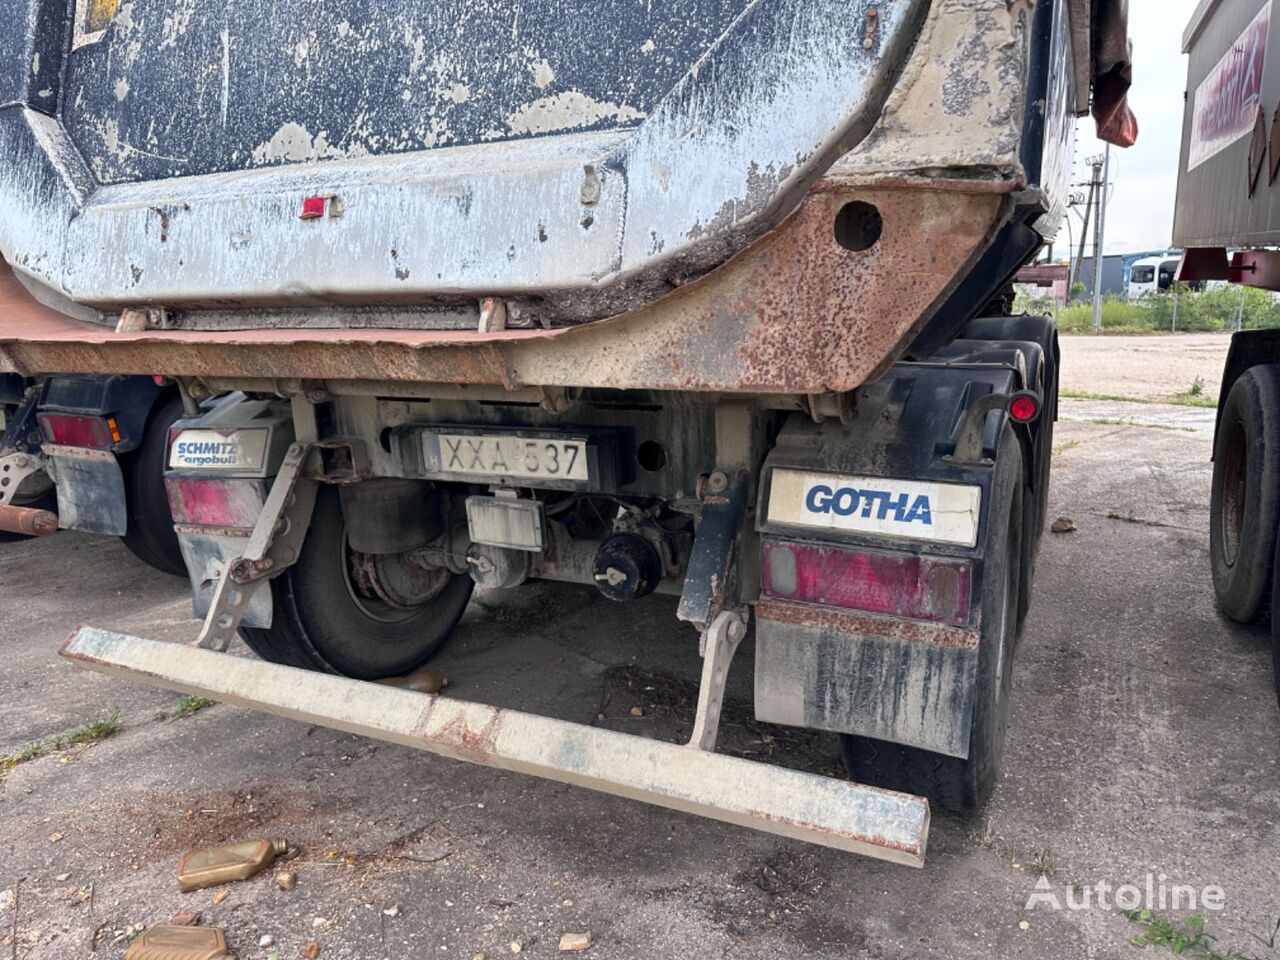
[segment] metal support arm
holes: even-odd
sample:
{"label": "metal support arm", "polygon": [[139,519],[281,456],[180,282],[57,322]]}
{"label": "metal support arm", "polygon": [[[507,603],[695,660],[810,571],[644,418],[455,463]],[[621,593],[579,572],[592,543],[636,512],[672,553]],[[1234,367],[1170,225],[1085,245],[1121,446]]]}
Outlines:
{"label": "metal support arm", "polygon": [[283,461],[242,555],[226,563],[220,574],[202,630],[191,645],[219,651],[227,649],[251,600],[261,586],[296,562],[313,514],[318,488],[318,482],[301,476],[313,448],[309,444],[295,443],[289,449]]}

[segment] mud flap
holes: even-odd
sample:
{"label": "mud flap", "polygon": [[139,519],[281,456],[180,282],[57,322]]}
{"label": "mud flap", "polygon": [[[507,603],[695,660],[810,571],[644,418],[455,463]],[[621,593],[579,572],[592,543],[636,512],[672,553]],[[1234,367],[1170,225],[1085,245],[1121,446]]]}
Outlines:
{"label": "mud flap", "polygon": [[207,697],[285,717],[408,746],[455,759],[535,775],[763,831],[911,866],[923,866],[930,818],[927,799],[575,723],[274,664],[188,646],[145,639],[83,626],[72,635],[60,653],[79,666],[178,692]]}
{"label": "mud flap", "polygon": [[123,474],[115,455],[107,451],[45,444],[43,449],[49,460],[57,489],[59,523],[61,528],[79,530],[91,533],[123,536],[127,530],[127,512]]}
{"label": "mud flap", "polygon": [[976,631],[841,611],[824,611],[797,604],[763,601],[757,605],[755,695],[757,718],[763,721],[858,735],[901,743],[960,758],[968,756],[973,687],[977,673],[978,635]]}

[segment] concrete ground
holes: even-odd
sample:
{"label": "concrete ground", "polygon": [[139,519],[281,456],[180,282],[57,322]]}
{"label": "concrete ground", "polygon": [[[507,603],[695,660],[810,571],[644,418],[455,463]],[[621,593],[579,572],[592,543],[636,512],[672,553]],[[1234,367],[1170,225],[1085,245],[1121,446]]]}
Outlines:
{"label": "concrete ground", "polygon": [[1217,400],[1230,336],[1227,332],[1142,336],[1072,336],[1063,338],[1064,350],[1069,359],[1063,368],[1062,389],[1137,398],[1146,400],[1165,399],[1189,391],[1197,380],[1202,384],[1202,396]]}
{"label": "concrete ground", "polygon": [[[12,767],[0,784],[0,957],[122,958],[128,929],[194,910],[223,929],[243,960],[295,958],[314,939],[323,958],[444,958],[553,957],[562,932],[591,932],[589,956],[615,958],[942,957],[1112,958],[1143,955],[1130,941],[1140,929],[1114,909],[1024,909],[1042,872],[1061,901],[1072,885],[1168,883],[1223,887],[1225,909],[1199,912],[1224,947],[1273,958],[1251,935],[1269,932],[1280,915],[1280,728],[1266,632],[1228,624],[1214,611],[1206,544],[1212,419],[1193,407],[1065,401],[1057,431],[1050,518],[1069,516],[1078,529],[1043,539],[1033,608],[1018,651],[1004,774],[992,803],[974,820],[935,814],[927,866],[914,870],[224,706],[174,718],[177,696],[77,670],[55,655],[72,626],[83,622],[175,640],[195,635],[184,582],[150,573],[112,539],[72,535],[0,546],[0,756],[118,710],[125,728],[104,743],[59,750]],[[687,737],[699,664],[693,632],[676,622],[670,599],[618,607],[574,586],[538,586],[479,598],[437,665],[457,697],[504,704],[656,737]],[[194,846],[281,835],[300,845],[297,889],[283,891],[266,875],[216,891],[177,892],[177,858]],[[838,766],[834,740],[750,721],[750,646],[736,660],[724,739],[732,752],[832,773]],[[1064,342],[1066,382],[1084,384],[1097,353],[1073,338]]]}

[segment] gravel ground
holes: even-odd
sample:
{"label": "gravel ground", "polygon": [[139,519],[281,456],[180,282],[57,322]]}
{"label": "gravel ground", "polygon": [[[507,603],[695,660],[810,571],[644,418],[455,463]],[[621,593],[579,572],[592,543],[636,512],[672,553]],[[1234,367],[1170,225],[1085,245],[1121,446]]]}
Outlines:
{"label": "gravel ground", "polygon": [[1189,390],[1197,378],[1203,383],[1203,396],[1217,399],[1226,354],[1230,344],[1230,335],[1225,333],[1137,336],[1071,336],[1062,338],[1064,357],[1062,388],[1067,391],[1079,391],[1147,400],[1166,399]]}
{"label": "gravel ground", "polygon": [[[313,939],[323,958],[496,957],[553,957],[562,932],[591,932],[590,957],[778,958],[785,957],[1113,958],[1147,956],[1129,942],[1138,928],[1114,909],[1024,909],[1041,872],[1061,898],[1072,884],[1143,883],[1149,872],[1177,883],[1223,886],[1226,909],[1206,913],[1209,931],[1248,954],[1273,956],[1253,940],[1280,917],[1280,727],[1265,632],[1228,624],[1214,610],[1206,547],[1211,421],[1193,407],[1065,401],[1057,433],[1050,517],[1073,517],[1077,531],[1044,538],[1034,602],[1018,651],[1007,754],[997,796],[979,818],[935,817],[927,866],[913,870],[222,705],[174,718],[177,696],[77,670],[54,654],[79,621],[178,641],[195,633],[184,583],[142,568],[115,540],[73,535],[1,546],[0,754],[9,754],[117,710],[124,728],[105,742],[55,751],[11,768],[0,785],[0,957],[120,959],[129,925],[158,923],[185,909],[222,928],[243,960],[292,959]],[[571,586],[537,586],[479,598],[437,665],[456,696],[530,710],[672,741],[689,731],[699,665],[694,634],[675,620],[673,602],[657,597],[624,608]],[[180,894],[174,881],[178,857],[192,847],[259,836],[285,836],[300,846],[297,889],[283,892],[268,874],[215,891]],[[750,721],[750,640],[733,667],[724,748],[742,755],[834,773],[837,753],[832,739]],[[1128,354],[1171,345],[1151,390],[1177,389],[1201,368],[1175,365],[1180,343],[1198,364],[1219,338],[1153,338],[1135,347],[1110,336],[1101,340]],[[1065,340],[1064,382],[1095,392],[1115,392],[1091,337]]]}

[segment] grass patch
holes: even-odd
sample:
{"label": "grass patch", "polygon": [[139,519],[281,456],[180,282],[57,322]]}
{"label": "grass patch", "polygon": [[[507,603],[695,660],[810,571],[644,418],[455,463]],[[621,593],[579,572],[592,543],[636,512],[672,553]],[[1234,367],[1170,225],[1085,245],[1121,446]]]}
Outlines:
{"label": "grass patch", "polygon": [[1184,392],[1170,396],[1166,402],[1177,405],[1204,408],[1215,409],[1218,404],[1216,399],[1200,394]]}
{"label": "grass patch", "polygon": [[1119,402],[1148,403],[1154,403],[1159,402],[1151,399],[1110,394],[1104,394],[1068,389],[1060,389],[1059,394],[1061,398],[1084,400]]}
{"label": "grass patch", "polygon": [[108,715],[88,722],[74,729],[63,736],[66,745],[72,745],[93,744],[109,738],[118,733],[124,727],[118,709]]}
{"label": "grass patch", "polygon": [[1055,445],[1052,452],[1055,457],[1082,444],[1084,441],[1080,439],[1067,440]]}
{"label": "grass patch", "polygon": [[1140,927],[1142,931],[1130,941],[1136,946],[1144,948],[1148,946],[1163,947],[1175,955],[1202,960],[1272,960],[1277,957],[1277,939],[1280,935],[1280,920],[1267,937],[1253,936],[1268,952],[1261,955],[1220,948],[1218,938],[1207,932],[1204,917],[1192,915],[1180,921],[1159,917],[1148,909],[1122,911],[1125,917]]}
{"label": "grass patch", "polygon": [[16,753],[0,758],[0,777],[17,766],[73,746],[88,745],[96,743],[116,735],[124,726],[118,710],[105,716],[91,720],[73,729],[46,740],[34,742]]}
{"label": "grass patch", "polygon": [[175,719],[189,717],[215,704],[214,700],[192,696],[183,696],[171,715]]}
{"label": "grass patch", "polygon": [[1054,866],[1050,850],[1046,848],[1040,851],[1032,857],[1029,866],[1030,872],[1038,876],[1049,877],[1053,876]]}
{"label": "grass patch", "polygon": [[1168,404],[1206,408],[1217,408],[1217,402],[1214,398],[1198,393],[1187,391],[1169,396],[1153,398],[1094,393],[1080,390],[1063,389],[1059,391],[1059,397],[1069,399],[1148,404]]}

